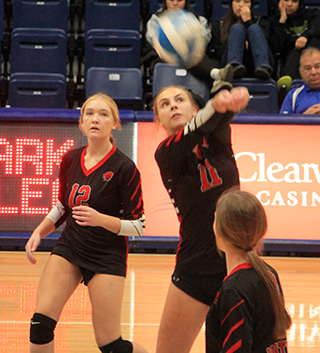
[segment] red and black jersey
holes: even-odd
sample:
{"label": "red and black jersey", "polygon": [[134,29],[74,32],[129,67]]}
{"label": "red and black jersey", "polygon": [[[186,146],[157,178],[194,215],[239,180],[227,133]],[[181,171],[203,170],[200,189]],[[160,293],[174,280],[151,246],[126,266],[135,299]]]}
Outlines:
{"label": "red and black jersey", "polygon": [[[275,316],[269,292],[266,286],[259,275],[250,264],[246,263],[235,268],[225,279],[207,316],[206,325],[206,353],[276,353],[287,353],[287,342],[285,338],[281,341],[275,342],[273,338],[273,334],[275,322]],[[278,285],[279,291],[282,292],[277,272],[273,268],[269,266],[270,270],[274,277]]]}
{"label": "red and black jersey", "polygon": [[235,114],[229,112],[222,114],[215,113],[209,102],[183,130],[167,138],[159,145],[155,155],[164,185],[168,192],[175,208],[180,222],[180,242],[177,252],[176,269],[186,273],[209,275],[222,273],[226,273],[225,262],[217,252],[213,227],[214,216],[217,200],[224,191],[235,185],[239,185],[239,176],[231,145],[231,130],[229,124]]}
{"label": "red and black jersey", "polygon": [[84,158],[87,146],[66,153],[62,160],[59,174],[60,184],[59,200],[65,208],[65,213],[56,224],[57,227],[66,220],[66,225],[57,244],[62,244],[70,249],[73,261],[78,265],[99,273],[105,273],[105,266],[113,263],[115,268],[119,263],[121,275],[125,275],[126,265],[128,246],[127,237],[118,236],[102,227],[81,226],[76,223],[71,213],[72,206],[87,205],[101,213],[127,220],[138,219],[144,215],[140,174],[134,163],[113,145],[112,150],[96,165],[88,171],[84,165]]}

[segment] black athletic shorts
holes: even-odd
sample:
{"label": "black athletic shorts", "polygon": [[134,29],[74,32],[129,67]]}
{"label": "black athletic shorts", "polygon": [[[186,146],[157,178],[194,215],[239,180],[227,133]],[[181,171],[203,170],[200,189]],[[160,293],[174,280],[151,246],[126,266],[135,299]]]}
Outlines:
{"label": "black athletic shorts", "polygon": [[124,277],[126,272],[126,268],[123,269],[120,264],[115,264],[111,262],[109,266],[99,267],[99,271],[93,268],[90,268],[90,265],[86,265],[85,261],[80,261],[77,256],[75,256],[71,250],[66,246],[62,244],[57,244],[54,248],[51,253],[52,254],[60,256],[64,258],[68,261],[78,266],[82,274],[83,278],[81,282],[87,285],[88,283],[93,277],[97,273],[106,274]]}
{"label": "black athletic shorts", "polygon": [[184,292],[192,297],[197,300],[209,306],[212,304],[216,296],[217,292],[221,285],[226,273],[217,274],[213,275],[201,275],[186,273],[184,273],[176,269],[173,273],[171,278],[173,284]]}

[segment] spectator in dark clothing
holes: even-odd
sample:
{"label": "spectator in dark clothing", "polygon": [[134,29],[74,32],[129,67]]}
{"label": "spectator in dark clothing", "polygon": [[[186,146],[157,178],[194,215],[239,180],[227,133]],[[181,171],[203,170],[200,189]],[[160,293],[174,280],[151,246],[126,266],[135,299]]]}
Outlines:
{"label": "spectator in dark clothing", "polygon": [[270,43],[272,51],[280,57],[280,77],[289,76],[293,79],[299,79],[301,78],[299,70],[300,62],[300,57],[302,50],[308,47],[315,47],[320,49],[320,11],[317,9],[306,8],[303,3],[303,0],[280,0],[278,5],[280,13],[274,16],[270,20]]}
{"label": "spectator in dark clothing", "polygon": [[212,39],[209,45],[209,54],[211,58],[219,61],[222,66],[231,63],[234,67],[234,78],[241,78],[245,76],[254,76],[260,79],[269,79],[273,71],[274,59],[268,44],[269,28],[269,22],[264,16],[253,13],[253,1],[249,0],[230,0],[228,13],[222,18],[218,20],[213,24],[212,33]]}

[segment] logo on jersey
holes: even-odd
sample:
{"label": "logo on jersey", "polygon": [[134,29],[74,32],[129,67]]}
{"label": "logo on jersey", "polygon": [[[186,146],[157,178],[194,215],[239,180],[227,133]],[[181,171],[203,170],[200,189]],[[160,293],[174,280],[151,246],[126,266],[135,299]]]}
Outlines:
{"label": "logo on jersey", "polygon": [[102,175],[103,181],[107,181],[108,182],[113,178],[114,174],[113,172],[109,171],[107,172]]}

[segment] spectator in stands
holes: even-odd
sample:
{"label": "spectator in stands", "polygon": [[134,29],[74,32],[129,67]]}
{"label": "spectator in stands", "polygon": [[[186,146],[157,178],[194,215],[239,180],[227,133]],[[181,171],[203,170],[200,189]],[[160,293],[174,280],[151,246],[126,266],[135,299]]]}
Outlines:
{"label": "spectator in stands", "polygon": [[320,114],[320,49],[311,47],[308,47],[302,51],[300,61],[300,73],[303,80],[304,84],[298,88],[294,88],[289,92],[285,98],[280,111],[281,114]]}
{"label": "spectator in stands", "polygon": [[[199,20],[204,30],[206,42],[206,46],[208,44],[211,38],[211,32],[206,18],[195,14],[190,4],[190,0],[164,0],[162,9],[156,13],[151,15],[151,16],[147,23],[146,38],[146,42],[142,57],[142,63],[150,67],[150,71],[153,72],[153,69],[156,63],[161,62],[161,59],[153,48],[152,39],[153,28],[157,22],[159,14],[168,9],[184,9],[193,13]],[[200,63],[193,67],[188,69],[192,74],[204,80],[211,85],[213,82],[213,88],[211,92],[213,93],[223,88],[231,89],[232,85],[229,83],[233,77],[233,68],[229,64],[225,68],[219,69],[220,66],[218,61],[210,59],[206,54]]]}
{"label": "spectator in stands", "polygon": [[293,79],[300,79],[299,63],[301,52],[305,47],[316,47],[320,49],[320,11],[317,9],[309,9],[304,6],[303,1],[305,0],[280,0],[278,6],[281,12],[270,19],[270,46],[275,55],[280,55],[280,81],[283,76],[289,76]]}
{"label": "spectator in stands", "polygon": [[219,61],[223,66],[230,62],[234,67],[234,78],[241,78],[247,76],[249,77],[254,76],[260,79],[269,79],[273,73],[274,59],[268,44],[269,28],[269,23],[266,17],[259,15],[253,13],[253,6],[254,2],[250,0],[230,0],[228,13],[213,24],[211,41],[209,45],[209,56]]}

